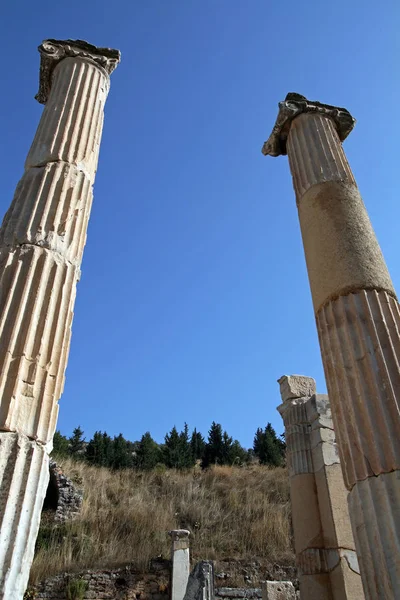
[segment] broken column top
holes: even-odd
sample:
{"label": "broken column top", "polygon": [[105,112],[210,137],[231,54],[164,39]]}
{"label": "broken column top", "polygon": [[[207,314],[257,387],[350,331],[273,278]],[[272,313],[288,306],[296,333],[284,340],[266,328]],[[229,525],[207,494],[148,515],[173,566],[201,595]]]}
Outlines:
{"label": "broken column top", "polygon": [[73,58],[78,57],[88,59],[104,69],[109,76],[120,62],[121,55],[119,50],[101,47],[97,47],[83,40],[66,40],[46,39],[38,48],[41,56],[39,82],[39,89],[38,93],[35,97],[39,103],[46,104],[51,87],[52,74],[56,65],[63,59],[69,57]]}
{"label": "broken column top", "polygon": [[299,375],[292,375],[288,376],[284,375],[278,381],[280,388],[282,402],[300,398],[305,398],[313,396],[316,392],[316,381],[310,377]]}
{"label": "broken column top", "polygon": [[315,101],[306,100],[308,98],[296,93],[288,93],[284,101],[278,103],[279,111],[277,119],[270,136],[263,146],[261,151],[265,155],[269,155],[275,157],[287,154],[286,143],[290,128],[290,124],[294,118],[303,113],[317,113],[330,118],[334,121],[339,136],[340,142],[344,140],[352,130],[356,122],[348,110]]}
{"label": "broken column top", "polygon": [[190,534],[190,531],[185,529],[176,529],[168,532],[171,537],[173,541],[189,538]]}

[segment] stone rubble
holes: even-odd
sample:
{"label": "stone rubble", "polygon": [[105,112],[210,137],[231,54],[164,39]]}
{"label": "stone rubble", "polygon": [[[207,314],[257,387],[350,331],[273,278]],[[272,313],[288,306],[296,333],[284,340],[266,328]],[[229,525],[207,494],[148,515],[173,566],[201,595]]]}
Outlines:
{"label": "stone rubble", "polygon": [[73,520],[79,516],[81,512],[83,500],[83,490],[77,487],[72,480],[68,478],[54,460],[50,459],[49,470],[50,476],[48,488],[44,503],[43,510],[54,511],[54,521],[60,523]]}

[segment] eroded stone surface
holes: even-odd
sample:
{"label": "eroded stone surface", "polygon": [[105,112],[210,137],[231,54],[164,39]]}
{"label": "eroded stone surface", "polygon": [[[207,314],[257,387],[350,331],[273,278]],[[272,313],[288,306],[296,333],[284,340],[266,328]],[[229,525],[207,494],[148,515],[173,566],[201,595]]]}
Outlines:
{"label": "eroded stone surface", "polygon": [[199,561],[190,574],[184,598],[184,600],[214,600],[214,569],[212,561]]}
{"label": "eroded stone surface", "polygon": [[280,388],[281,397],[283,402],[297,398],[309,397],[316,393],[316,383],[313,378],[300,375],[292,375],[288,376],[284,375],[278,381]]}
{"label": "eroded stone surface", "polygon": [[40,70],[39,89],[36,99],[41,103],[46,104],[52,87],[52,76],[55,66],[62,60],[68,57],[85,59],[100,66],[109,76],[117,66],[121,58],[120,52],[114,49],[97,47],[83,40],[65,40],[47,39],[42,42],[38,49],[41,56]]}
{"label": "eroded stone surface", "polygon": [[264,155],[278,156],[287,153],[286,143],[293,121],[301,115],[309,113],[316,117],[322,116],[331,120],[334,125],[340,140],[342,141],[347,137],[354,127],[355,121],[347,109],[321,103],[317,101],[311,101],[300,94],[296,93],[288,93],[284,101],[279,103],[279,111],[277,119],[270,136],[263,146],[262,151]]}
{"label": "eroded stone surface", "polygon": [[[366,587],[371,598],[398,599],[400,589],[398,584],[400,580],[399,541],[400,511],[400,475],[399,470],[376,477],[371,477],[356,483],[349,495],[349,504],[353,517],[353,524],[357,546],[363,550],[358,553],[361,572],[366,581]],[[377,563],[387,567],[382,569],[379,577],[374,576]],[[373,538],[369,536],[371,530],[376,534]]]}
{"label": "eroded stone surface", "polygon": [[291,582],[272,582],[268,581],[263,584],[262,589],[262,600],[295,600],[296,596],[295,592],[295,588]]}
{"label": "eroded stone surface", "polygon": [[50,478],[43,507],[48,513],[54,513],[54,522],[65,523],[63,522],[74,520],[81,512],[83,500],[83,490],[79,488],[63,473],[62,469],[58,466],[54,460],[50,460],[49,469]]}
{"label": "eroded stone surface", "polygon": [[0,432],[0,599],[5,600],[19,600],[23,596],[28,580],[30,567],[33,557],[43,501],[46,493],[49,476],[48,461],[48,455],[45,448],[20,434]]}

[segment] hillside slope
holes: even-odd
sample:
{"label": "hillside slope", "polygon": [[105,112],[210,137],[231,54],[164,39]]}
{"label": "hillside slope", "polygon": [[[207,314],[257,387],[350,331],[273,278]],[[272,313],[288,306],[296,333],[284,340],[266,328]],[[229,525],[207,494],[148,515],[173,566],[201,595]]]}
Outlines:
{"label": "hillside slope", "polygon": [[31,577],[32,584],[61,571],[75,571],[87,568],[113,567],[134,563],[138,568],[146,570],[150,559],[158,556],[169,557],[169,540],[166,531],[183,526],[191,531],[191,552],[193,560],[206,559],[253,561],[260,558],[264,562],[292,565],[294,560],[291,544],[289,492],[287,473],[284,468],[270,468],[256,465],[245,467],[217,467],[204,471],[196,468],[183,472],[172,470],[154,470],[150,472],[130,470],[111,471],[105,468],[89,466],[85,463],[64,459],[60,463],[65,473],[84,488],[83,510],[79,518],[71,523],[55,526],[50,513],[43,515]]}

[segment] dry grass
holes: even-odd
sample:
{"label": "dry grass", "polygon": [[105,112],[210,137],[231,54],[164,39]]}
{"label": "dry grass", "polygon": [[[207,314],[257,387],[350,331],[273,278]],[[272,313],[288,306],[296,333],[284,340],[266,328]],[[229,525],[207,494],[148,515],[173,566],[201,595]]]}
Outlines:
{"label": "dry grass", "polygon": [[211,559],[227,557],[246,559],[261,557],[272,562],[292,562],[293,557],[291,545],[289,496],[287,474],[284,469],[257,466],[245,467],[216,467],[204,472],[196,469],[186,472],[169,471],[137,472],[132,470],[112,472],[104,468],[91,467],[86,464],[65,460],[59,462],[68,476],[83,483],[85,493],[82,514],[75,522],[59,527],[42,523],[38,547],[31,574],[31,582],[34,583],[57,572],[99,567],[108,568],[132,563],[145,570],[150,559],[159,556],[169,557],[169,541],[166,531],[183,526],[192,532],[191,551],[194,559]]}

